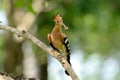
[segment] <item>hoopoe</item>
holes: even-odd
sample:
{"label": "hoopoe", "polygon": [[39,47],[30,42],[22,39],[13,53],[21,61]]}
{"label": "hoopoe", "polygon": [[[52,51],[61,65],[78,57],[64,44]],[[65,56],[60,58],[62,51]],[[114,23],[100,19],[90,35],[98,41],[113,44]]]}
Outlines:
{"label": "hoopoe", "polygon": [[[71,65],[70,60],[70,52],[71,54],[70,50],[70,46],[68,40],[66,36],[62,31],[62,26],[66,29],[68,29],[68,26],[67,28],[63,22],[63,18],[62,20],[61,13],[60,15],[59,13],[55,15],[53,20],[55,21],[55,25],[51,33],[49,34],[48,35],[48,39],[49,43],[53,49],[57,51],[63,55],[70,65]],[[69,75],[67,71],[64,72],[68,75]]]}

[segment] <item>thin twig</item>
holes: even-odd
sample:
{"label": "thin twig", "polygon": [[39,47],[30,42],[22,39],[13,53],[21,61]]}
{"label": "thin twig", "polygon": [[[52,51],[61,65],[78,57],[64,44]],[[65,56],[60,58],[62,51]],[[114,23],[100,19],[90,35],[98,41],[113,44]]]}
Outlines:
{"label": "thin twig", "polygon": [[32,41],[34,44],[41,48],[45,51],[50,54],[58,60],[62,65],[65,69],[66,71],[67,69],[67,71],[70,75],[72,79],[73,80],[80,80],[78,76],[76,74],[73,69],[62,55],[59,55],[61,54],[55,51],[51,50],[52,49],[47,46],[41,41],[31,34],[24,30],[21,31],[15,28],[7,26],[4,26],[0,25],[0,29],[2,29],[13,33],[17,35],[25,38]]}

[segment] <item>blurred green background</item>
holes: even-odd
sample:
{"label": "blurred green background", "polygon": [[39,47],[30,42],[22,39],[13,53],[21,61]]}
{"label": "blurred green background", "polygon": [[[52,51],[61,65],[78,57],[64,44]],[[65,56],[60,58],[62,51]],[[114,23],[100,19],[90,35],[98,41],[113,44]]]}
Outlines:
{"label": "blurred green background", "polygon": [[[33,34],[47,45],[49,46],[47,38],[47,34],[51,32],[52,28],[54,27],[54,23],[52,19],[53,15],[57,13],[58,12],[62,14],[64,22],[69,28],[68,32],[63,29],[63,31],[68,37],[72,50],[71,61],[73,65],[73,67],[76,72],[81,79],[82,80],[120,80],[120,0],[0,0],[0,21],[2,21],[1,25],[8,25],[19,29],[23,29]],[[56,64],[57,61],[56,61],[49,55],[28,40],[24,39],[20,37],[20,38],[13,34],[8,32],[4,32],[0,29],[0,72],[5,72],[19,75],[22,74],[28,77],[35,77],[40,79],[41,80],[63,80],[68,79],[70,80],[70,78],[64,74],[64,69],[57,69],[57,66],[58,67],[62,68],[60,64]]]}

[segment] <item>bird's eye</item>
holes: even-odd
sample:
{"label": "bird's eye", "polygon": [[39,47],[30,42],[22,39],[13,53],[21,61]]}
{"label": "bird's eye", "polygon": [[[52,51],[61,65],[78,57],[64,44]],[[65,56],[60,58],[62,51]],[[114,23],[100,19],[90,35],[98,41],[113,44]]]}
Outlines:
{"label": "bird's eye", "polygon": [[59,15],[61,17],[62,17],[60,13]]}

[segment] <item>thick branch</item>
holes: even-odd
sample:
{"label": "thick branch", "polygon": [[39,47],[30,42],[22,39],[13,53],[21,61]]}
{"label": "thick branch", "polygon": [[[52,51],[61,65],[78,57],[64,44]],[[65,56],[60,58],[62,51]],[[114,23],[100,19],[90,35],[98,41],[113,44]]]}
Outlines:
{"label": "thick branch", "polygon": [[78,76],[76,74],[73,69],[66,60],[61,54],[57,52],[52,50],[48,47],[41,41],[35,37],[31,34],[26,31],[23,30],[21,31],[15,28],[7,26],[4,26],[0,25],[0,28],[7,31],[11,32],[21,37],[23,37],[30,40],[39,47],[41,48],[48,53],[55,57],[62,65],[65,69],[66,71],[67,69],[67,71],[70,75],[72,79],[73,80],[80,80]]}
{"label": "thick branch", "polygon": [[27,78],[21,75],[19,76],[12,76],[6,73],[1,73],[0,71],[0,80],[38,80],[34,78]]}

